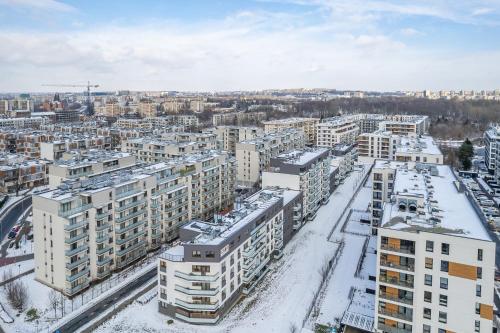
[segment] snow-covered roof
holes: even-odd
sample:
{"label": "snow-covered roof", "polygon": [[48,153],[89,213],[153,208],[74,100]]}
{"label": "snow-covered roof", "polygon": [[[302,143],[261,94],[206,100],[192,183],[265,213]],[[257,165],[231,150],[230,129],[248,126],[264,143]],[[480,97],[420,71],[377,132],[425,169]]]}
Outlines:
{"label": "snow-covered roof", "polygon": [[[385,228],[416,232],[425,231],[478,239],[489,241],[491,240],[480,218],[465,193],[460,190],[460,185],[449,166],[441,165],[430,165],[418,164],[410,170],[404,163],[391,162],[384,165],[395,169],[394,191],[390,201],[384,204],[383,216],[381,226]],[[400,210],[400,200],[412,201],[416,207],[416,211]]]}
{"label": "snow-covered roof", "polygon": [[400,136],[400,144],[396,148],[396,153],[404,153],[408,154],[415,153],[420,153],[434,155],[442,155],[442,154],[439,148],[436,144],[431,136]]}

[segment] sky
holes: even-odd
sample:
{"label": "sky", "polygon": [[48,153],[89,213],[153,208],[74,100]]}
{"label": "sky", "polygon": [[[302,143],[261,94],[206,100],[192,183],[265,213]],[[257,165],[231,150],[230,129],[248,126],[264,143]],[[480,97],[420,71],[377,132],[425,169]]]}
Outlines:
{"label": "sky", "polygon": [[500,89],[500,0],[206,0],[140,0],[0,0],[0,92],[46,91],[60,88],[47,88],[42,84],[80,84],[90,81],[105,91],[124,89],[137,90],[223,91],[298,88],[323,88],[378,91],[462,89]]}

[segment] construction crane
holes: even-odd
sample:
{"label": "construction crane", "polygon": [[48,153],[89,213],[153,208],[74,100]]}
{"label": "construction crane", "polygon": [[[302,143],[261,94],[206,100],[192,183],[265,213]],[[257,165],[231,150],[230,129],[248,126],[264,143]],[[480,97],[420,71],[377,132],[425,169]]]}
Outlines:
{"label": "construction crane", "polygon": [[86,88],[87,90],[86,96],[87,96],[87,112],[88,116],[93,114],[93,110],[91,100],[91,94],[90,89],[93,88],[98,88],[99,86],[100,85],[93,84],[91,85],[89,81],[88,81],[86,85],[72,84],[44,84],[41,86],[54,87],[79,87]]}

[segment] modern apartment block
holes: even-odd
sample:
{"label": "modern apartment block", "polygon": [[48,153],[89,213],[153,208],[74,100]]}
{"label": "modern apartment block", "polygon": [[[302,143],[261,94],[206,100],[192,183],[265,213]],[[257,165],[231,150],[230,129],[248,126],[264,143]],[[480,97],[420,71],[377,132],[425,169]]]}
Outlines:
{"label": "modern apartment block", "polygon": [[311,145],[315,145],[317,141],[317,125],[321,119],[317,118],[285,118],[287,119],[272,120],[263,122],[264,126],[265,133],[269,133],[282,131],[282,130],[291,128],[301,130],[305,133],[306,144]]}
{"label": "modern apartment block", "polygon": [[372,162],[376,159],[381,159],[411,162],[417,162],[443,164],[443,155],[431,136],[418,136],[414,134],[402,135],[396,135],[391,132],[378,130],[374,132],[361,134],[357,140],[357,145],[358,157],[360,161]]}
{"label": "modern apartment block", "polygon": [[262,187],[276,187],[301,191],[303,195],[303,214],[304,220],[313,220],[320,206],[328,202],[330,194],[330,153],[329,149],[323,148],[306,148],[301,150],[294,150],[281,154],[274,158],[271,158],[270,164],[268,169],[262,173]]}
{"label": "modern apartment block", "polygon": [[337,184],[344,180],[351,171],[353,170],[355,162],[357,161],[357,150],[355,144],[336,144],[331,150],[331,166],[337,170],[336,182]]}
{"label": "modern apartment block", "polygon": [[293,235],[293,221],[301,219],[301,208],[302,200],[300,191],[282,190],[261,190],[244,201],[227,215],[216,215],[212,222],[192,221],[180,229],[180,244],[166,251],[160,256],[158,266],[158,295],[159,311],[173,318],[193,324],[215,324],[234,305],[239,298],[250,293],[266,273],[271,260],[280,258],[282,249]]}
{"label": "modern apartment block", "polygon": [[351,144],[355,143],[356,139],[360,132],[359,127],[356,122],[346,117],[339,117],[335,118],[328,119],[323,122],[317,124],[317,141],[316,145],[320,147],[332,147],[338,144]]}
{"label": "modern apartment block", "polygon": [[379,129],[385,131],[389,131],[397,135],[406,135],[412,133],[416,135],[423,135],[427,133],[430,124],[430,120],[426,116],[404,115],[393,115],[388,119],[381,122]]}
{"label": "modern apartment block", "polygon": [[251,140],[260,136],[263,136],[264,132],[261,128],[257,127],[252,127],[234,126],[228,125],[226,126],[218,126],[212,129],[207,130],[207,132],[211,132],[216,134],[219,143],[218,145],[219,149],[227,151],[235,154],[236,148],[236,144],[242,141]]}
{"label": "modern apartment block", "polygon": [[213,126],[228,125],[235,125],[242,126],[248,123],[254,124],[261,121],[265,120],[267,116],[267,112],[232,112],[228,113],[217,113],[212,115],[212,122]]}
{"label": "modern apartment block", "polygon": [[50,187],[54,189],[59,186],[63,182],[67,180],[81,178],[86,178],[126,168],[132,167],[136,165],[136,157],[128,153],[103,150],[90,150],[86,152],[74,151],[63,154],[61,159],[56,161],[48,167],[48,182]]}
{"label": "modern apartment block", "polygon": [[384,169],[391,169],[392,179],[375,176],[374,193],[377,184],[384,188],[386,178],[390,185],[390,196],[384,198],[378,231],[376,299],[375,327],[377,332],[426,332],[492,332],[495,261],[495,244],[490,238],[478,214],[465,194],[463,185],[456,178],[449,166],[424,164],[410,168],[404,163],[378,161],[373,172],[377,176]]}
{"label": "modern apartment block", "polygon": [[493,174],[495,172],[497,163],[497,149],[500,142],[500,125],[496,124],[491,124],[485,132],[483,137],[485,144],[485,163],[487,168],[489,172]]}
{"label": "modern apartment block", "polygon": [[123,140],[121,145],[122,151],[130,153],[136,156],[139,161],[149,163],[158,163],[167,159],[181,157],[186,154],[190,154],[200,152],[204,150],[204,147],[197,143],[192,141],[186,142],[180,142],[170,139],[162,139],[160,136],[150,137],[142,137]]}
{"label": "modern apartment block", "polygon": [[140,117],[144,118],[149,117],[156,117],[159,104],[149,100],[146,100],[139,102],[139,106],[138,110]]}
{"label": "modern apartment block", "polygon": [[84,135],[72,134],[74,135],[65,135],[59,136],[50,142],[40,142],[40,157],[50,161],[54,161],[62,158],[65,153],[76,150],[81,151],[87,151],[92,149],[105,150],[111,150],[111,138],[108,136]]}
{"label": "modern apartment block", "polygon": [[18,154],[0,153],[0,193],[15,193],[20,190],[29,189],[38,186],[46,185],[47,180],[47,162],[43,160],[29,160],[26,156]]}
{"label": "modern apartment block", "polygon": [[54,140],[55,135],[48,132],[24,129],[20,130],[16,129],[2,129],[0,132],[0,152],[20,154],[33,159],[40,158],[40,146],[42,142],[49,142]]}
{"label": "modern apartment block", "polygon": [[20,117],[18,118],[0,118],[0,128],[12,128],[16,129],[27,128],[32,128],[36,129],[41,127],[40,126],[47,123],[48,119],[44,117]]}
{"label": "modern apartment block", "polygon": [[35,247],[35,269],[36,279],[70,296],[86,288],[90,282],[107,277],[115,270],[120,270],[141,258],[149,251],[177,238],[179,227],[191,219],[198,218],[207,218],[225,209],[229,209],[233,202],[235,171],[234,160],[223,154],[208,152],[176,161],[160,163],[145,167],[112,172],[85,179],[72,179],[64,182],[55,190],[33,196],[33,211]]}
{"label": "modern apartment block", "polygon": [[176,141],[180,143],[187,142],[196,142],[201,149],[206,150],[214,150],[218,148],[217,136],[215,133],[203,132],[205,133],[185,132],[166,132],[160,135],[162,138]]}
{"label": "modern apartment block", "polygon": [[271,158],[275,157],[284,152],[296,149],[302,149],[305,145],[305,137],[302,131],[293,129],[289,129],[280,132],[272,133],[250,140],[242,141],[236,144],[237,173],[237,183],[243,186],[252,187],[259,183],[263,171],[269,166]]}

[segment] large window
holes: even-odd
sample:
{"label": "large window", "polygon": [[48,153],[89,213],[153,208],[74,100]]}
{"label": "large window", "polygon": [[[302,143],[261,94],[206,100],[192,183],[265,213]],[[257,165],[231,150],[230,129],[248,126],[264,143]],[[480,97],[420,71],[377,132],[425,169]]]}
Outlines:
{"label": "large window", "polygon": [[432,241],[426,241],[426,251],[429,252],[433,252],[434,244],[434,242]]}

